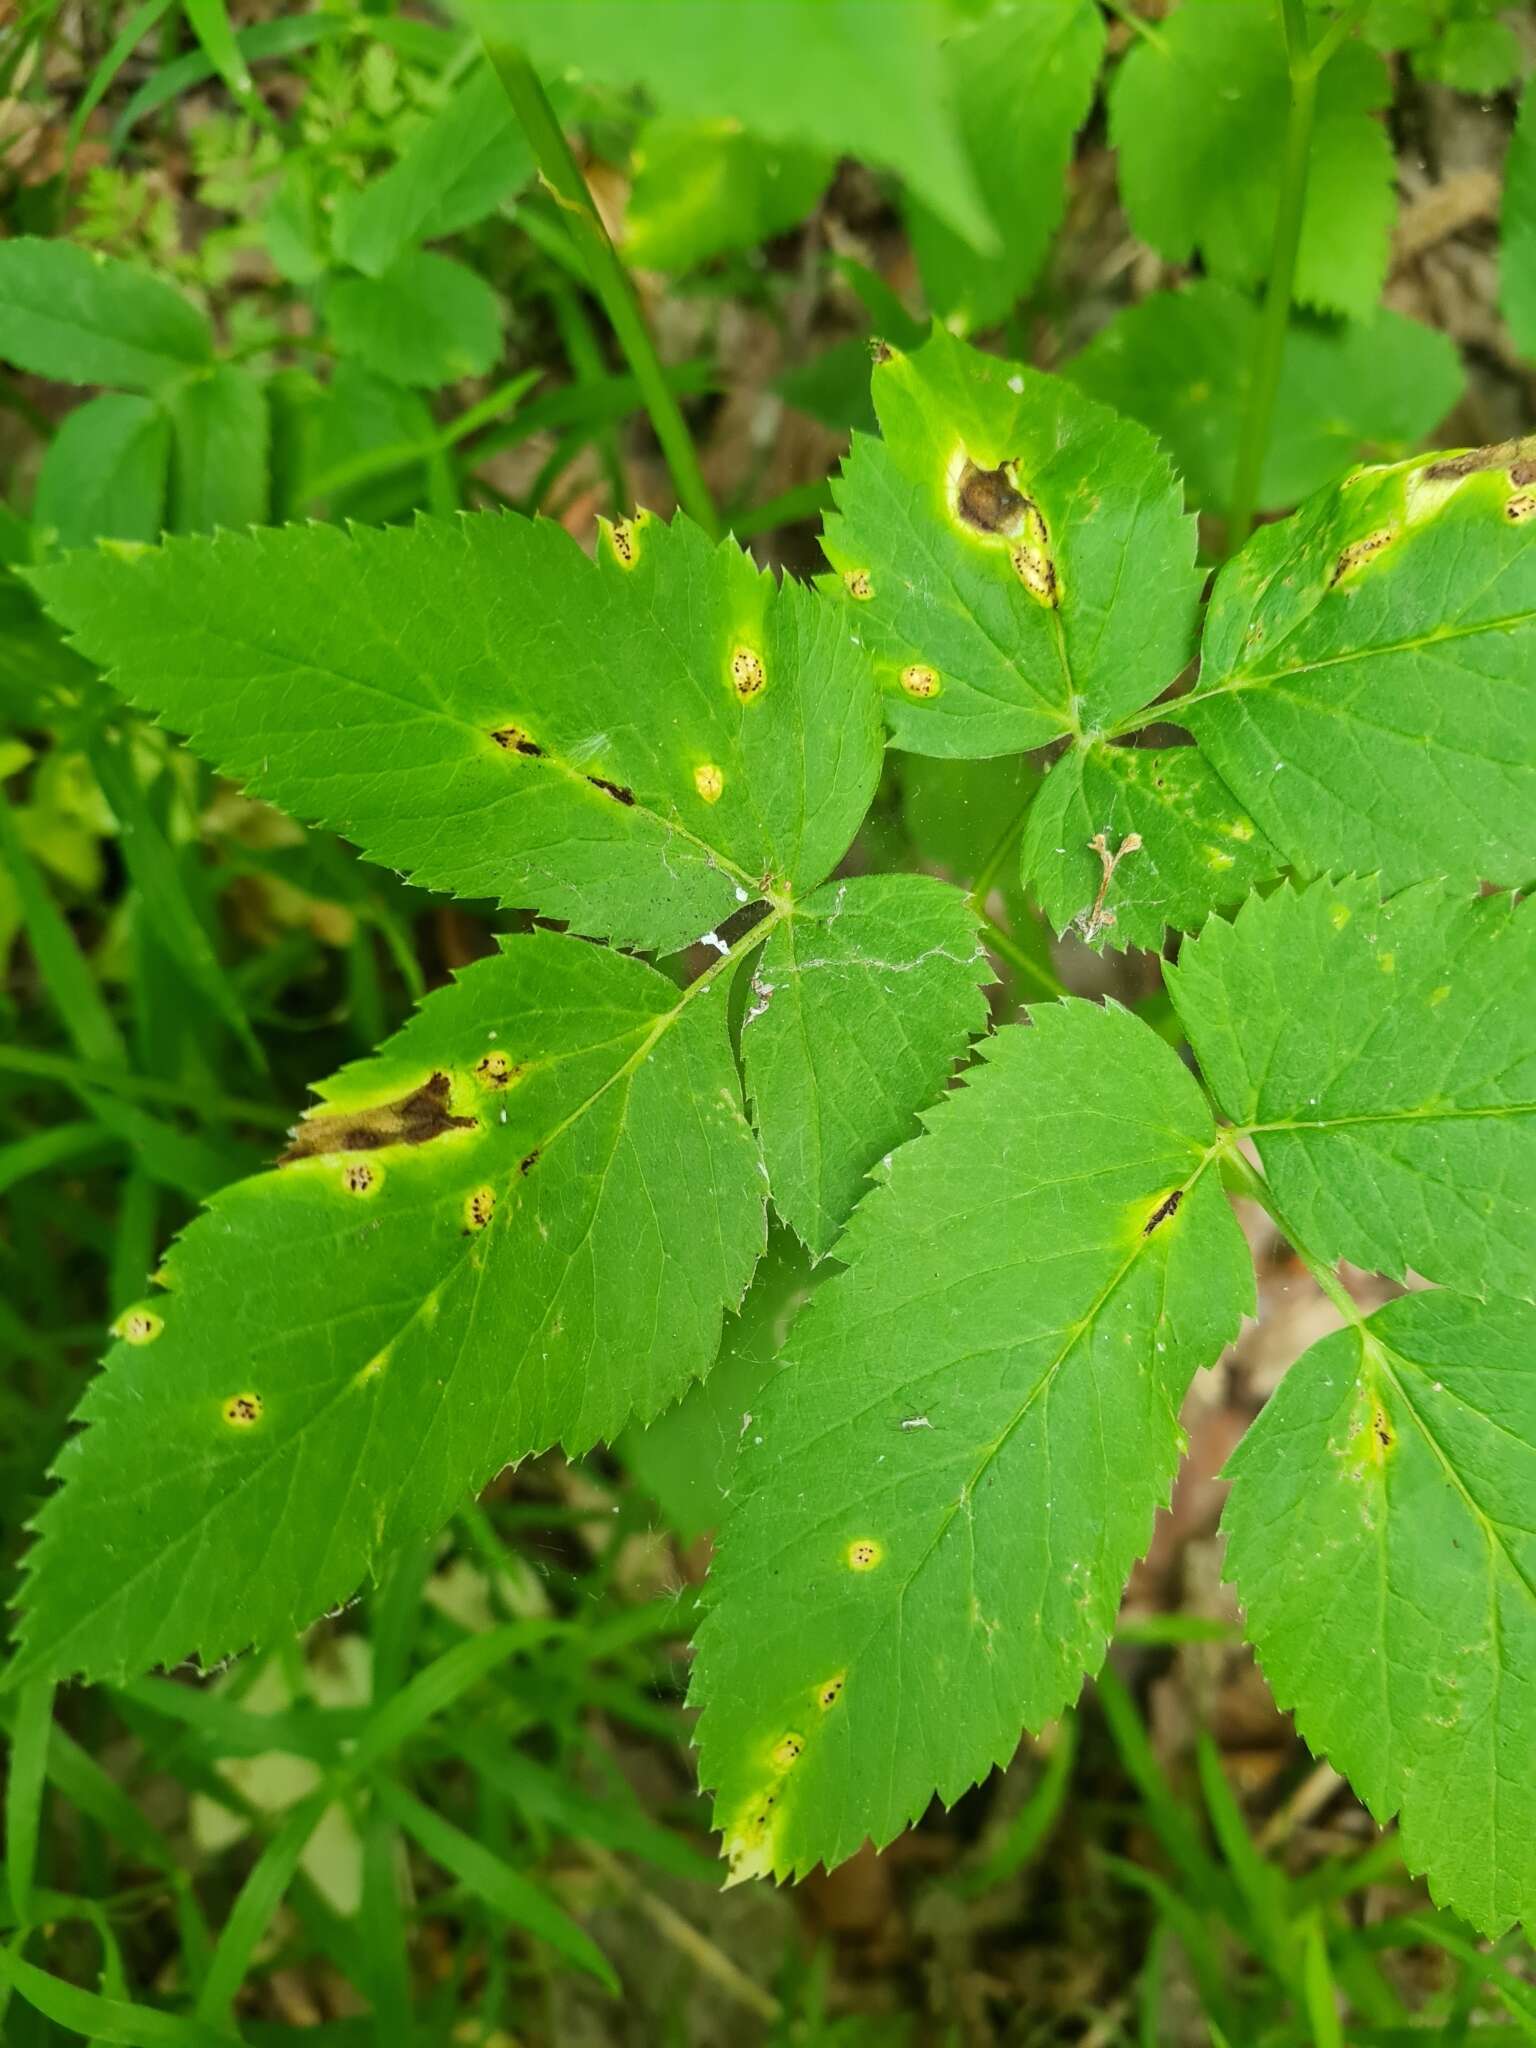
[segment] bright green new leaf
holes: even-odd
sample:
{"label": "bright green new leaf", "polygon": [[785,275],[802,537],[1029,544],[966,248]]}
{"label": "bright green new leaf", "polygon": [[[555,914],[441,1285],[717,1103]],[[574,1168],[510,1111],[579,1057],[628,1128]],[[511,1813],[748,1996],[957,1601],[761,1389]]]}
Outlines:
{"label": "bright green new leaf", "polygon": [[1166,929],[1196,929],[1211,909],[1241,901],[1277,867],[1277,854],[1195,747],[1144,749],[1096,742],[1068,750],[1053,764],[1028,812],[1021,847],[1022,877],[1058,931],[1072,930],[1090,942],[1161,950]]}
{"label": "bright green new leaf", "polygon": [[659,1502],[669,1528],[687,1543],[717,1527],[729,1496],[729,1479],[740,1439],[751,1426],[760,1391],[770,1376],[797,1313],[832,1266],[815,1269],[810,1255],[788,1230],[774,1225],[739,1314],[727,1319],[720,1351],[706,1378],[690,1387],[679,1402],[645,1426],[631,1425],[615,1449],[643,1488]]}
{"label": "bright green new leaf", "polygon": [[70,383],[111,385],[152,392],[210,363],[213,342],[206,317],[172,286],[135,265],[99,255],[66,241],[21,237],[0,243],[0,357],[31,373]]}
{"label": "bright green new leaf", "polygon": [[1381,1824],[1396,1816],[1409,1866],[1427,1872],[1433,1896],[1490,1936],[1536,1915],[1536,1697],[1536,1545],[1530,1507],[1536,1495],[1536,1315],[1526,1306],[1433,1293],[1403,1297],[1314,1346],[1289,1372],[1228,1465],[1233,1487],[1223,1521],[1228,1563],[1268,1680],[1312,1748],[1342,1770]]}
{"label": "bright green new leaf", "polygon": [[1210,1109],[1173,1052],[1127,1012],[1074,1002],[1034,1009],[1031,1023],[985,1041],[984,1065],[925,1118],[928,1132],[900,1151],[838,1245],[848,1270],[826,1284],[792,1329],[783,1367],[762,1391],[736,1465],[733,1506],[717,1549],[694,1683],[703,1764],[736,1874],[795,1874],[889,1840],[938,1796],[950,1803],[1067,1704],[1102,1656],[1124,1583],[1170,1487],[1181,1444],[1176,1412],[1192,1373],[1213,1359],[1252,1301],[1252,1266],[1219,1182]]}
{"label": "bright green new leaf", "polygon": [[906,206],[909,233],[929,304],[944,319],[968,332],[1002,319],[1035,280],[1065,207],[1067,173],[1077,132],[1090,110],[1105,43],[1105,19],[1093,0],[1032,0],[1028,6],[998,8],[944,44],[943,61],[972,173],[999,231],[1002,245],[994,257],[983,256],[928,206],[921,183],[910,184]]}
{"label": "bright green new leaf", "polygon": [[1507,445],[1358,473],[1287,521],[1261,529],[1218,576],[1206,618],[1198,687],[1170,709],[1283,856],[1306,872],[1380,872],[1388,889],[1440,875],[1519,887],[1536,873],[1536,572],[1536,446]]}
{"label": "bright green new leaf", "polygon": [[[1118,154],[1122,197],[1134,229],[1171,261],[1184,264],[1198,251],[1211,275],[1242,286],[1258,286],[1267,274],[1282,181],[1290,89],[1280,9],[1270,0],[1183,0],[1156,31],[1129,49],[1110,94],[1111,136]],[[1344,41],[1319,76],[1296,280],[1296,295],[1305,304],[1366,319],[1377,303],[1386,270],[1395,204],[1392,145],[1377,113],[1389,96],[1382,58],[1357,41]]]}
{"label": "bright green new leaf", "polygon": [[1536,89],[1528,89],[1522,100],[1518,119],[1505,162],[1500,229],[1500,304],[1519,352],[1528,359],[1536,359]]}
{"label": "bright green new leaf", "polygon": [[152,543],[164,528],[169,454],[169,421],[159,405],[142,397],[111,393],[89,400],[65,416],[48,447],[39,472],[33,514],[36,525],[65,549],[92,545],[99,537]]}
{"label": "bright green new leaf", "polygon": [[1287,889],[1247,905],[1232,925],[1213,921],[1165,976],[1176,1007],[1216,1102],[1233,1121],[1252,1128],[1281,1215],[1314,1252],[1400,1277],[1410,1269],[1468,1292],[1536,1295],[1536,906],[1502,897],[1473,900],[1436,884],[1415,888],[1382,904],[1374,882],[1323,882],[1298,895]]}
{"label": "bright green new leaf", "polygon": [[[1260,507],[1287,507],[1334,480],[1360,459],[1405,456],[1430,434],[1460,398],[1464,380],[1455,346],[1446,335],[1382,307],[1364,321],[1295,320],[1287,331],[1273,421],[1259,488]],[[1156,292],[1120,313],[1064,369],[1090,395],[1147,425],[1170,451],[1194,497],[1218,513],[1228,506],[1257,347],[1258,307],[1246,294],[1206,279],[1172,292]]]}
{"label": "bright green new leaf", "polygon": [[225,364],[184,384],[171,396],[170,411],[174,434],[171,485],[171,522],[179,531],[206,532],[218,527],[237,528],[259,523],[268,513],[269,416],[263,381],[238,365]]}
{"label": "bright green new leaf", "polygon": [[338,347],[383,377],[408,386],[434,387],[489,371],[501,353],[502,319],[496,296],[484,279],[461,263],[431,251],[413,250],[397,259],[377,277],[346,277],[332,285],[326,301],[327,316]]}
{"label": "bright green new leaf", "polygon": [[579,77],[614,85],[643,85],[660,112],[695,119],[733,118],[754,135],[782,143],[801,143],[900,172],[954,228],[984,251],[994,246],[997,234],[977,187],[947,92],[938,45],[954,24],[949,8],[934,0],[730,0],[660,0],[639,8],[630,0],[460,0],[488,40],[520,45],[547,79]]}
{"label": "bright green new leaf", "polygon": [[360,191],[345,193],[337,203],[332,240],[339,260],[373,277],[380,277],[416,244],[453,234],[483,218],[527,181],[533,170],[532,154],[499,81],[489,66],[481,63],[457,89],[448,103],[414,136],[395,164]]}
{"label": "bright green new leaf", "polygon": [[914,751],[946,755],[986,755],[1023,750],[1109,722],[1156,697],[1193,654],[1200,576],[1195,565],[1195,528],[1163,454],[1146,430],[1111,413],[1059,379],[974,351],[940,331],[911,357],[889,351],[872,376],[883,441],[858,437],[835,490],[838,511],[826,520],[825,549],[846,590],[850,628],[874,656],[896,742]]}
{"label": "bright green new leaf", "polygon": [[931,877],[888,873],[827,882],[772,932],[754,971],[741,1040],[747,1081],[777,1211],[818,1257],[830,1250],[881,1157],[916,1133],[918,1112],[935,1099],[967,1042],[988,1020],[981,985],[993,977],[978,940],[978,921],[960,891]]}
{"label": "bright green new leaf", "polygon": [[643,517],[607,531],[593,563],[557,525],[492,515],[376,531],[308,527],[79,555],[36,574],[47,604],[131,700],[188,734],[207,757],[292,813],[327,824],[420,884],[536,910],[627,945],[676,950],[756,896],[808,893],[841,858],[872,797],[880,761],[877,701],[842,612],[792,584],[780,588],[731,543],[716,548],[693,526]]}
{"label": "bright green new leaf", "polygon": [[789,228],[809,213],[834,172],[834,159],[823,151],[767,145],[733,120],[687,121],[662,117],[647,124],[636,139],[632,160],[634,175],[625,216],[624,252],[637,267],[687,271],[725,251],[752,248]]}
{"label": "bright green new leaf", "polygon": [[113,1677],[195,1656],[204,1663],[289,1631],[349,1594],[383,1548],[429,1533],[501,1466],[557,1441],[574,1453],[667,1406],[714,1358],[724,1310],[739,1302],[764,1241],[763,1183],[728,1044],[723,978],[708,975],[684,993],[646,964],[572,938],[532,932],[438,991],[378,1054],[332,1080],[278,1168],[225,1189],[171,1250],[158,1293],[118,1321],[118,1344],[79,1410],[87,1428],[64,1447],[33,1551],[15,1677],[47,1670]]}

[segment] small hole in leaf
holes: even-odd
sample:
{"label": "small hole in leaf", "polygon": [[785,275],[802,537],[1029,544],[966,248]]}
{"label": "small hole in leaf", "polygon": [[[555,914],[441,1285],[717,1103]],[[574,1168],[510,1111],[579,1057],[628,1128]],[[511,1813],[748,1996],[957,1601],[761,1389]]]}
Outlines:
{"label": "small hole in leaf", "polygon": [[263,1403],[259,1394],[252,1392],[242,1392],[231,1396],[224,1402],[222,1412],[224,1421],[232,1427],[244,1428],[252,1426],[262,1417]]}

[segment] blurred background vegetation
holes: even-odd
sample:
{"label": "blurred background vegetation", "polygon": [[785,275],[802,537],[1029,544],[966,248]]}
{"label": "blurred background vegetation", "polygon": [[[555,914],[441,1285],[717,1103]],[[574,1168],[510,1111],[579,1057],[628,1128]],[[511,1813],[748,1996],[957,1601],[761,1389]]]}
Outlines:
{"label": "blurred background vegetation", "polygon": [[[588,540],[598,514],[683,502],[790,574],[817,571],[816,525],[849,433],[868,429],[871,340],[911,345],[934,316],[1011,356],[1064,372],[1161,433],[1188,479],[1208,551],[1363,459],[1523,432],[1536,414],[1536,140],[1517,110],[1536,52],[1533,11],[1470,0],[1383,0],[1311,13],[1355,83],[1317,129],[1316,193],[1328,216],[1283,332],[1270,430],[1253,439],[1277,144],[1288,117],[1283,49],[1271,0],[1189,0],[721,0],[712,8],[507,3],[639,303],[641,342],[560,201],[473,33],[447,13],[381,0],[284,8],[257,0],[22,0],[0,24],[0,1187],[0,1576],[13,1588],[26,1527],[104,1335],[200,1197],[273,1157],[314,1079],[371,1048],[421,994],[521,920],[430,899],[240,793],[118,702],[43,625],[14,569],[91,541],[307,518],[380,522],[481,507],[543,513]],[[302,1640],[215,1674],[0,1698],[6,1833],[0,1912],[0,2033],[7,2042],[205,2043],[229,2037],[366,2044],[1093,2043],[1317,2044],[1536,2040],[1536,1970],[1518,1936],[1490,1946],[1438,1912],[1334,1775],[1305,1755],[1242,1648],[1214,1534],[1223,1458],[1293,1355],[1333,1314],[1252,1217],[1266,1316],[1190,1397],[1191,1459],[1132,1590],[1108,1670],[1079,1709],[946,1815],[798,1891],[720,1890],[682,1710],[688,1640],[740,1413],[811,1277],[794,1246],[778,1242],[707,1392],[611,1454],[509,1470],[443,1534]],[[897,756],[852,865],[907,863],[992,890],[1000,1015],[1065,983],[1161,1012],[1150,962],[1053,942],[988,859],[1026,789],[1022,765]],[[58,293],[87,296],[101,343],[71,355],[47,324]]]}

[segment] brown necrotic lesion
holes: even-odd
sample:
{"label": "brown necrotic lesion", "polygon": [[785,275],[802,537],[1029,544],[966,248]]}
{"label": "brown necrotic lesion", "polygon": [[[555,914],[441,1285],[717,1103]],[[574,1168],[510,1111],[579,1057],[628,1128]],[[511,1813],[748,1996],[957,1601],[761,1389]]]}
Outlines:
{"label": "brown necrotic lesion", "polygon": [[279,1165],[345,1152],[369,1152],[393,1145],[423,1145],[454,1131],[478,1129],[477,1119],[451,1113],[452,1082],[447,1072],[437,1071],[416,1088],[395,1101],[338,1114],[313,1115],[303,1120],[293,1133],[292,1142],[279,1159]]}

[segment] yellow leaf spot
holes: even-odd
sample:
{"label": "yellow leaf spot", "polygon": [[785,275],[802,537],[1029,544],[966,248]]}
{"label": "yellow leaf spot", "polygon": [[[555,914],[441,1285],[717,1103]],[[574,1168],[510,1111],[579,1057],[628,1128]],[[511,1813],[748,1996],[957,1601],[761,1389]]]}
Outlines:
{"label": "yellow leaf spot", "polygon": [[364,1160],[354,1160],[347,1163],[342,1170],[341,1181],[345,1191],[354,1195],[364,1196],[376,1193],[383,1177],[383,1169]]}
{"label": "yellow leaf spot", "polygon": [[245,1428],[256,1424],[263,1413],[263,1403],[259,1394],[247,1391],[230,1396],[223,1404],[222,1412],[224,1421],[232,1427]]}
{"label": "yellow leaf spot", "polygon": [[723,794],[724,776],[719,766],[713,763],[704,763],[695,768],[693,780],[695,787],[700,797],[708,804],[715,804]]}
{"label": "yellow leaf spot", "polygon": [[884,1546],[871,1537],[850,1543],[845,1554],[847,1563],[850,1569],[857,1572],[865,1572],[875,1568],[884,1560]]}
{"label": "yellow leaf spot", "polygon": [[1378,954],[1378,964],[1381,972],[1388,975],[1395,974],[1395,954],[1389,951]]}
{"label": "yellow leaf spot", "polygon": [[160,1335],[164,1327],[162,1318],[152,1310],[142,1307],[126,1310],[112,1326],[112,1333],[121,1340],[136,1346],[148,1345]]}
{"label": "yellow leaf spot", "polygon": [[845,1682],[845,1674],[839,1674],[824,1682],[816,1688],[816,1703],[821,1710],[826,1711],[836,1704],[844,1688]]}
{"label": "yellow leaf spot", "polygon": [[736,648],[730,657],[730,674],[732,685],[738,697],[745,703],[761,695],[766,685],[766,674],[763,662],[759,654],[744,645]]}
{"label": "yellow leaf spot", "polygon": [[1428,999],[1428,1006],[1436,1007],[1447,999],[1451,992],[1451,985],[1444,984],[1436,987],[1431,993]]}
{"label": "yellow leaf spot", "polygon": [[937,696],[941,687],[939,676],[933,668],[922,664],[910,664],[902,670],[900,680],[903,690],[911,697],[917,700],[927,700]]}
{"label": "yellow leaf spot", "polygon": [[867,601],[873,597],[873,585],[868,572],[863,570],[853,570],[845,573],[843,580],[850,596],[858,601]]}
{"label": "yellow leaf spot", "polygon": [[1350,923],[1352,916],[1352,912],[1348,905],[1341,902],[1335,902],[1330,910],[1330,922],[1336,930],[1342,930]]}
{"label": "yellow leaf spot", "polygon": [[482,1230],[490,1223],[496,1206],[496,1198],[494,1190],[488,1186],[481,1186],[473,1191],[465,1200],[463,1207],[464,1226],[467,1232],[476,1232]]}
{"label": "yellow leaf spot", "polygon": [[498,1049],[487,1053],[475,1064],[474,1072],[484,1086],[499,1090],[506,1089],[521,1076],[521,1069],[515,1066],[506,1052]]}
{"label": "yellow leaf spot", "polygon": [[803,1752],[805,1746],[803,1737],[795,1733],[786,1733],[774,1747],[772,1754],[772,1761],[779,1770],[786,1770],[794,1764]]}

